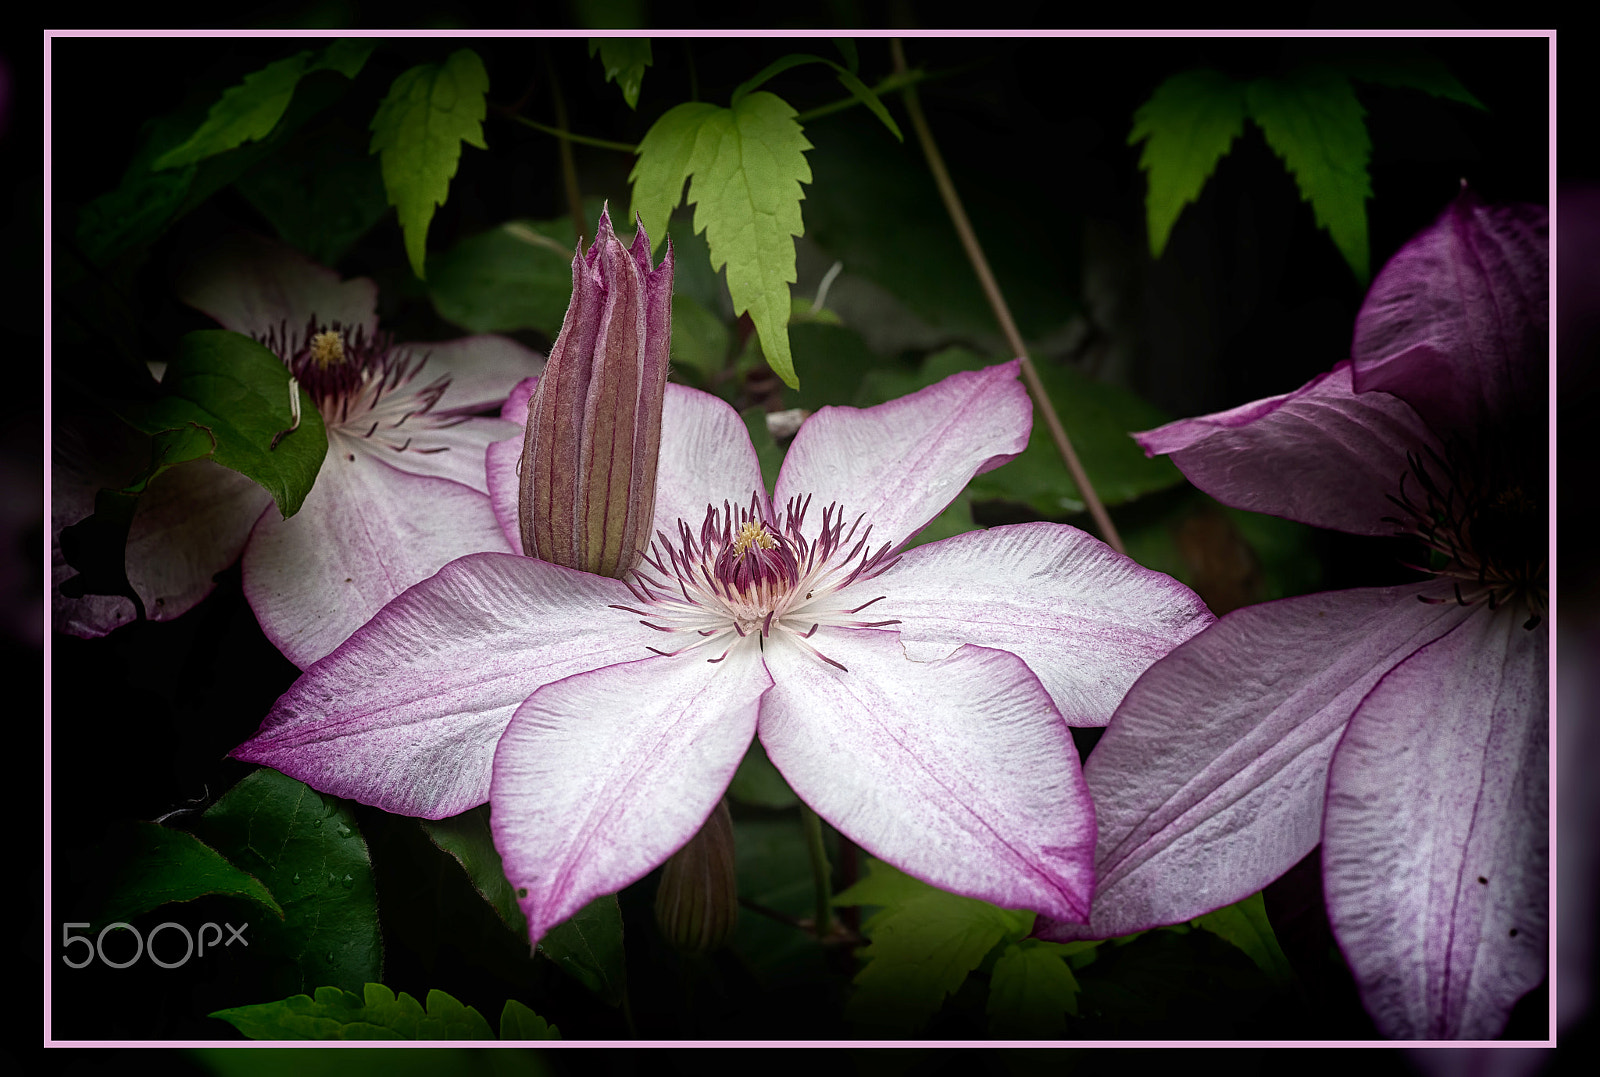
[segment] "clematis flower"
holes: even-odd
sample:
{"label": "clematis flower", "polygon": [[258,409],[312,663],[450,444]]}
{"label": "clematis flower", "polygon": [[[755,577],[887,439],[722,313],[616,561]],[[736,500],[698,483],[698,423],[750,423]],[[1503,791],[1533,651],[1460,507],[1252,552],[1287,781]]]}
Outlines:
{"label": "clematis flower", "polygon": [[[799,429],[770,498],[739,414],[711,395],[670,384],[664,399],[653,546],[626,582],[522,556],[481,553],[459,559],[404,593],[288,689],[236,757],[272,766],[321,790],[406,815],[440,819],[489,801],[494,838],[535,940],[591,900],[641,879],[705,825],[755,736],[800,798],[869,852],[937,886],[1005,905],[1083,918],[1090,907],[1094,821],[1067,724],[1104,724],[1127,687],[1149,664],[1213,620],[1195,594],[1069,526],[1037,522],[974,532],[895,554],[977,474],[1008,461],[1025,447],[1032,414],[1014,363],[954,376],[905,398],[869,409],[822,408]],[[517,444],[495,445],[489,456],[491,491],[506,534],[517,534]],[[523,412],[532,387],[521,385],[502,414]]]}
{"label": "clematis flower", "polygon": [[1548,753],[1547,499],[1548,257],[1546,212],[1540,207],[1486,207],[1465,190],[1434,224],[1408,243],[1377,276],[1357,320],[1352,358],[1292,393],[1136,435],[1149,454],[1168,453],[1196,486],[1228,504],[1363,535],[1409,534],[1421,542],[1423,580],[1413,584],[1310,595],[1236,610],[1153,666],[1132,688],[1084,769],[1098,812],[1097,892],[1089,927],[1043,924],[1045,938],[1104,937],[1184,921],[1257,892],[1320,844],[1329,920],[1377,1028],[1392,1037],[1483,1038],[1499,1034],[1515,1001],[1541,981],[1547,967]]}
{"label": "clematis flower", "polygon": [[[154,480],[135,517],[127,544],[126,572],[153,620],[184,614],[211,591],[213,575],[243,553],[243,589],[267,637],[292,661],[303,668],[329,652],[401,591],[465,552],[509,549],[487,498],[485,448],[516,429],[500,419],[473,414],[499,406],[518,381],[541,368],[541,357],[507,338],[486,335],[427,345],[397,345],[377,327],[375,286],[367,278],[344,281],[284,246],[241,234],[218,243],[180,282],[180,298],[232,330],[252,336],[279,355],[316,402],[327,426],[328,450],[314,485],[297,515],[283,520],[262,488],[237,473],[205,460],[183,464]],[[140,469],[143,440],[129,432],[97,430],[77,437],[69,429],[56,448],[52,509],[54,534],[92,510],[95,489],[119,486]],[[53,543],[54,616],[58,628],[80,636],[101,636],[134,618],[131,601],[102,595],[69,600],[58,584],[73,573]]]}

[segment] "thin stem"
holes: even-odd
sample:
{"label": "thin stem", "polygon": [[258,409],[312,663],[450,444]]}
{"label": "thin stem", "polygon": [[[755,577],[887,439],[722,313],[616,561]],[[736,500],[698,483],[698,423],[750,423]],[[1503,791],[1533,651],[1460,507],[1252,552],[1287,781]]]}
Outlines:
{"label": "thin stem", "polygon": [[508,119],[568,142],[577,143],[604,149],[636,155],[639,149],[636,145],[597,138],[566,131],[556,127],[549,126],[516,114],[511,109],[504,106],[496,106],[497,110]]}
{"label": "thin stem", "polygon": [[[1104,540],[1119,553],[1127,553],[1120,536],[1087,476],[1041,382],[952,182],[921,109],[914,85],[908,85],[902,91],[906,107],[949,215],[1012,352],[1021,359],[1023,379],[1045,420],[1050,433]],[[896,73],[904,73],[907,69],[900,38],[891,38],[890,45]]]}
{"label": "thin stem", "polygon": [[803,825],[814,882],[816,907],[814,928],[819,939],[826,938],[831,929],[831,893],[830,870],[823,841],[821,821],[818,815],[803,802],[800,806]]}
{"label": "thin stem", "polygon": [[[558,143],[566,196],[576,240],[582,243],[584,217],[581,196],[573,156],[571,138],[561,137]],[[545,53],[544,64],[549,77],[558,131],[564,134],[568,129],[568,117],[564,99],[554,65],[550,61],[547,51],[542,49]]]}

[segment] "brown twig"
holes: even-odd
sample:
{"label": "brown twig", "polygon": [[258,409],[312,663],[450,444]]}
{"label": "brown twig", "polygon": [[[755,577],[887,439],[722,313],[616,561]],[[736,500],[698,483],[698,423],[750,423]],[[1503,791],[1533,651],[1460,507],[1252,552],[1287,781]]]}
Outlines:
{"label": "brown twig", "polygon": [[[1115,526],[1093,487],[1042,384],[948,173],[920,106],[914,85],[907,85],[901,91],[908,112],[949,215],[1012,352],[1021,359],[1023,379],[1045,421],[1053,440],[1103,539],[1120,554],[1126,552]],[[904,74],[907,67],[900,39],[892,37],[890,44],[895,73]]]}

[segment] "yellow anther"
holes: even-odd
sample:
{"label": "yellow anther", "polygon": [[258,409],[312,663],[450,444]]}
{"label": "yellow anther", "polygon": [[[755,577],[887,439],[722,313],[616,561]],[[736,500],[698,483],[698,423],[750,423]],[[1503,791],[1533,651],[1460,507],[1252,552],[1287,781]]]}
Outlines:
{"label": "yellow anther", "polygon": [[331,365],[336,365],[343,362],[345,355],[341,335],[333,331],[323,331],[313,337],[310,344],[311,356],[319,370],[325,370]]}
{"label": "yellow anther", "polygon": [[742,557],[753,547],[764,549],[774,549],[777,544],[763,524],[755,521],[750,521],[743,524],[734,541],[733,550],[736,557]]}

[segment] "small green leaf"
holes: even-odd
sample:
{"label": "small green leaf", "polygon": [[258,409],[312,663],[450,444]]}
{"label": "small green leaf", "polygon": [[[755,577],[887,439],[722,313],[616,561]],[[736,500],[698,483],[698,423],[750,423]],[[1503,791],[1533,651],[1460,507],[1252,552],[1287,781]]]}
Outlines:
{"label": "small green leaf", "polygon": [[1282,77],[1263,77],[1250,82],[1246,94],[1251,117],[1262,129],[1269,144],[1293,174],[1303,199],[1311,203],[1316,223],[1327,230],[1342,255],[1363,285],[1369,278],[1369,247],[1365,202],[1372,194],[1368,170],[1372,144],[1364,120],[1365,112],[1345,77],[1328,67],[1307,66]]}
{"label": "small green leaf", "polygon": [[1148,174],[1147,221],[1152,257],[1159,258],[1183,207],[1196,200],[1218,162],[1242,131],[1246,105],[1242,85],[1215,70],[1199,69],[1180,73],[1165,80],[1136,112],[1128,143],[1145,142],[1138,165]]}
{"label": "small green leaf", "polygon": [[868,860],[869,876],[833,898],[836,905],[869,904],[885,906],[861,926],[871,943],[860,955],[868,962],[853,980],[857,987],[846,1006],[846,1016],[859,1024],[905,1033],[917,1031],[939,1010],[946,996],[953,994],[999,942],[1020,940],[1032,927],[1033,913],[1007,911],[978,900],[950,894],[924,884],[879,861]]}
{"label": "small green leaf", "polygon": [[[162,381],[164,395],[152,401],[123,404],[118,412],[135,427],[151,435],[185,428],[190,424],[205,429],[215,441],[214,461],[249,477],[269,491],[285,519],[298,511],[313,483],[326,451],[326,431],[317,407],[303,387],[297,390],[300,414],[297,428],[290,406],[291,378],[283,362],[265,347],[243,335],[222,329],[190,333],[182,339],[178,357],[168,365]],[[181,443],[191,449],[199,443],[186,434]]]}
{"label": "small green leaf", "polygon": [[264,964],[274,992],[306,991],[319,984],[353,989],[382,977],[383,956],[371,862],[353,816],[344,804],[276,771],[263,768],[247,776],[202,815],[195,825],[197,837],[264,884],[283,908],[283,920],[251,921],[248,936],[253,954]]}
{"label": "small green leaf", "polygon": [[727,111],[707,102],[687,102],[668,110],[651,127],[638,145],[638,159],[629,175],[632,191],[630,217],[639,217],[652,240],[653,250],[659,248],[666,236],[670,213],[682,201],[685,184],[698,157],[696,149],[702,129],[711,118]]}
{"label": "small green leaf", "polygon": [[812,180],[803,152],[810,148],[790,106],[771,93],[755,92],[744,98],[735,107],[707,120],[697,141],[688,201],[695,206],[695,229],[707,233],[713,268],[724,268],[735,314],[749,313],[771,368],[791,387],[798,388],[787,333],[790,304],[788,286],[796,281],[794,238],[805,232],[799,205],[804,196],[800,185]]}
{"label": "small green leaf", "polygon": [[796,805],[799,801],[780,773],[770,761],[758,740],[753,740],[728,788],[728,795],[741,803],[772,809],[781,809]]}
{"label": "small green leaf", "polygon": [[319,264],[333,266],[382,218],[389,208],[379,165],[364,149],[360,134],[336,118],[293,142],[285,152],[275,154],[235,181],[235,187],[251,205],[271,223],[280,238]]}
{"label": "small green leaf", "polygon": [[257,879],[228,862],[225,857],[190,834],[146,821],[119,827],[110,837],[100,862],[107,883],[104,904],[91,929],[98,930],[103,924],[126,921],[169,903],[190,901],[209,895],[244,896],[282,920],[284,912],[268,889]]}
{"label": "small green leaf", "polygon": [[398,995],[381,984],[368,982],[360,995],[331,986],[317,987],[314,998],[303,993],[275,1002],[237,1007],[214,1012],[210,1016],[226,1021],[250,1039],[300,1040],[487,1040],[495,1037],[488,1023],[474,1007],[466,1006],[439,989],[428,992],[426,1013],[416,999],[403,992]]}
{"label": "small green leaf", "polygon": [[1266,914],[1263,896],[1259,892],[1239,902],[1211,912],[1193,921],[1194,926],[1211,932],[1232,943],[1250,957],[1263,972],[1278,986],[1287,986],[1293,982],[1293,971],[1280,947]]}
{"label": "small green leaf", "polygon": [[508,999],[500,1017],[500,1037],[503,1041],[536,1039],[545,1040],[562,1038],[558,1029],[525,1005],[514,999]]}
{"label": "small green leaf", "polygon": [[268,136],[285,113],[301,78],[315,70],[334,70],[353,80],[373,48],[371,42],[343,40],[332,43],[315,62],[309,49],[277,61],[245,77],[241,83],[226,90],[212,107],[204,123],[184,142],[163,153],[150,167],[158,171],[182,167]]}
{"label": "small green leaf", "polygon": [[769,490],[774,488],[784,455],[783,449],[777,445],[770,431],[766,410],[759,404],[742,411],[741,416],[756,452],[761,469],[763,481]]}
{"label": "small green leaf", "polygon": [[598,50],[605,70],[605,80],[616,82],[629,108],[636,109],[645,68],[653,63],[650,41],[646,38],[591,38],[589,44],[589,54],[592,58]]}
{"label": "small green leaf", "polygon": [[572,240],[571,224],[564,218],[550,222],[515,220],[463,240],[448,251],[429,255],[427,267],[428,294],[441,317],[472,332],[481,333],[536,329],[553,339],[558,335],[571,297],[573,246],[556,235]]}
{"label": "small green leaf", "polygon": [[427,230],[436,208],[447,201],[450,181],[456,173],[462,142],[486,150],[481,124],[486,114],[487,73],[478,55],[468,48],[455,51],[443,64],[421,64],[397,76],[371,122],[372,137],[369,152],[381,154],[382,171],[389,202],[397,208],[408,257],[417,277],[424,277]]}
{"label": "small green leaf", "polygon": [[1077,1015],[1078,982],[1058,945],[1034,939],[1026,939],[1006,947],[992,970],[987,1010],[992,1034],[1005,1037],[1061,1037],[1066,1031],[1065,1014]]}
{"label": "small green leaf", "polygon": [[1458,101],[1479,109],[1487,109],[1436,57],[1419,52],[1400,56],[1377,55],[1353,57],[1340,63],[1339,68],[1352,79],[1396,87],[1416,89],[1437,97]]}

